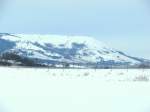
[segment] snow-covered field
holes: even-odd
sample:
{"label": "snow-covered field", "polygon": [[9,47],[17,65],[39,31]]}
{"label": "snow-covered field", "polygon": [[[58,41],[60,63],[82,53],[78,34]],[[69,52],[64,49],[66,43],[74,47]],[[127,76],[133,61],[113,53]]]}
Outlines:
{"label": "snow-covered field", "polygon": [[47,69],[23,68],[18,68],[14,67],[12,68],[0,67],[0,112],[150,112],[150,84],[149,80],[150,76],[150,70],[145,70],[139,69],[140,70],[133,69],[127,70],[123,70],[115,69],[111,70],[105,69],[106,70],[83,69]]}
{"label": "snow-covered field", "polygon": [[1,67],[0,69],[1,73],[0,77],[7,80],[9,79],[11,83],[11,81],[17,81],[21,80],[30,81],[42,80],[40,81],[49,80],[47,81],[55,79],[57,80],[61,79],[62,80],[67,80],[71,79],[75,80],[79,79],[94,80],[112,82],[119,82],[117,81],[123,82],[144,81],[148,82],[150,79],[150,69],[57,69],[39,68],[27,68],[15,67],[5,68]]}

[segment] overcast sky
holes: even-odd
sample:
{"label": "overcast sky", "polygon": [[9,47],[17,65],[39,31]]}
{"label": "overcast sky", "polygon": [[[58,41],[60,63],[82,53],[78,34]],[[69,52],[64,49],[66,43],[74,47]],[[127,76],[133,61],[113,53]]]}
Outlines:
{"label": "overcast sky", "polygon": [[149,0],[1,0],[0,7],[0,32],[17,33],[25,33],[30,34],[28,33],[49,34],[72,35],[79,35],[92,36],[104,42],[110,46],[117,49],[122,50],[134,56],[138,56],[148,58],[150,58],[150,50],[149,46],[150,40],[150,4]]}

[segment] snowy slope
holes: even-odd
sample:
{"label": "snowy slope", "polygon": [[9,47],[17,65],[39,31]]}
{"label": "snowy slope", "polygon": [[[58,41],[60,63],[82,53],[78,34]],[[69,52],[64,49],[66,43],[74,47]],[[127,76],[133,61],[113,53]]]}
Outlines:
{"label": "snowy slope", "polygon": [[132,57],[125,54],[124,53],[108,47],[108,46],[101,42],[93,38],[84,36],[69,36],[49,35],[34,35],[14,34],[0,34],[0,53],[2,54],[8,52],[14,52],[19,55],[23,57],[27,57],[27,58],[43,60],[41,63],[47,63],[47,64],[59,62],[76,63],[100,63],[104,62],[109,64],[110,63],[128,63],[132,65],[141,63],[143,60],[141,59]]}

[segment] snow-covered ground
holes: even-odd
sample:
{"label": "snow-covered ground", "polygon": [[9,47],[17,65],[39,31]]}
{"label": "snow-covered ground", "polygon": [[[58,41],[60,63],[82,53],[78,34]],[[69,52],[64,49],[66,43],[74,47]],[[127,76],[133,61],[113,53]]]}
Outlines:
{"label": "snow-covered ground", "polygon": [[150,112],[150,84],[149,80],[150,76],[150,70],[138,70],[134,69],[126,70],[109,70],[79,69],[51,69],[19,68],[12,68],[0,67],[0,112]]}
{"label": "snow-covered ground", "polygon": [[150,80],[150,69],[57,69],[39,68],[31,68],[13,67],[4,67],[6,68],[0,67],[0,72],[5,74],[1,74],[0,77],[4,78],[7,80],[13,81],[26,80],[30,81],[42,80],[40,81],[46,80],[50,80],[54,79],[61,80],[68,80],[79,79],[94,80],[112,82],[119,82],[117,81],[124,82],[142,81],[146,81],[146,82]]}

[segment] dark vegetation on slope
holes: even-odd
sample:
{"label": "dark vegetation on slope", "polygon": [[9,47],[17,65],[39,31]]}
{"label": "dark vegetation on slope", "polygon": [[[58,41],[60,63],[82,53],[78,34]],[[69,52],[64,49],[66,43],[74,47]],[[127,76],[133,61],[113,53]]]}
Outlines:
{"label": "dark vegetation on slope", "polygon": [[[80,68],[82,67],[87,68],[108,69],[123,68],[121,69],[130,68],[150,68],[150,63],[146,63],[146,61],[144,64],[144,62],[138,65],[134,65],[134,66],[129,65],[129,63],[124,64],[118,63],[119,64],[115,63],[111,62],[112,63],[104,62],[105,61],[98,63],[84,63],[86,64],[80,63],[73,63],[61,62],[57,62],[49,63],[48,65],[44,65],[40,64],[40,61],[42,60],[37,59],[33,59],[25,57],[21,57],[21,56],[13,52],[7,52],[0,55],[0,66],[19,66],[36,67],[42,67],[59,68]],[[58,64],[59,65],[63,65],[60,67],[55,66]]]}
{"label": "dark vegetation on slope", "polygon": [[34,60],[24,57],[22,57],[14,53],[3,53],[0,58],[0,65],[7,66],[29,66],[33,67],[44,66],[39,64],[38,63],[37,65],[36,60]]}

